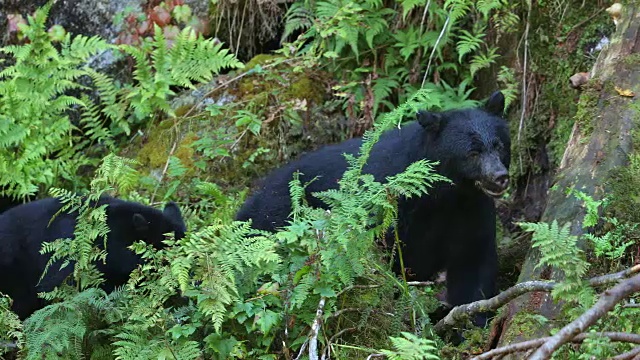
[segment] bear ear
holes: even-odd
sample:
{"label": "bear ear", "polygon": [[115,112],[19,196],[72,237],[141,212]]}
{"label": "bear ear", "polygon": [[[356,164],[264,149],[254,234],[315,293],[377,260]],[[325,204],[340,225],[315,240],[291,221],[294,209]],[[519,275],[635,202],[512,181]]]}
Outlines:
{"label": "bear ear", "polygon": [[172,202],[168,202],[165,206],[163,210],[163,214],[166,219],[174,226],[175,235],[177,239],[184,237],[184,233],[186,232],[186,225],[182,216],[180,209],[176,203]]}
{"label": "bear ear", "polygon": [[505,100],[504,95],[499,91],[495,91],[489,98],[485,106],[486,111],[490,113],[495,115],[502,116],[504,112]]}
{"label": "bear ear", "polygon": [[417,120],[420,125],[429,132],[436,134],[441,130],[442,124],[442,118],[441,114],[422,110],[417,112]]}
{"label": "bear ear", "polygon": [[175,202],[168,202],[165,206],[163,210],[163,213],[166,218],[178,223],[183,222],[183,220],[181,212],[178,206]]}
{"label": "bear ear", "polygon": [[139,214],[140,213],[135,213],[132,218],[133,224],[136,231],[140,232],[144,232],[148,231],[149,227],[149,223],[148,222],[143,215]]}

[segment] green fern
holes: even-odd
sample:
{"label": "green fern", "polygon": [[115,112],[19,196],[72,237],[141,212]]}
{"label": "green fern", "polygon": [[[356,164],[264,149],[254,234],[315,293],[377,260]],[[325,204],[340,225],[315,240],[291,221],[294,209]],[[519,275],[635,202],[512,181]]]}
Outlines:
{"label": "green fern", "polygon": [[589,267],[589,263],[585,258],[584,253],[577,245],[578,237],[570,234],[571,223],[565,223],[561,228],[555,219],[550,225],[545,223],[522,223],[518,224],[526,231],[534,233],[532,240],[532,247],[539,249],[542,255],[536,267],[545,266],[550,266],[564,274],[564,280],[557,285],[552,292],[553,299],[560,299],[577,304],[580,308],[574,308],[572,313],[577,314],[591,306],[595,300],[595,294],[584,277]]}
{"label": "green fern", "polygon": [[86,353],[91,353],[91,349],[98,344],[88,340],[88,334],[96,335],[100,333],[101,318],[107,319],[122,315],[116,306],[121,299],[120,293],[116,291],[108,296],[100,289],[89,289],[75,295],[66,301],[50,305],[37,311],[24,322],[25,344],[24,359],[84,359]]}
{"label": "green fern", "polygon": [[490,12],[501,8],[507,4],[507,0],[478,0],[475,5],[477,10],[481,13],[485,20],[488,18]]}
{"label": "green fern", "polygon": [[107,140],[106,145],[112,144],[98,122],[90,118],[95,112],[85,98],[79,98],[68,95],[69,91],[86,89],[79,82],[80,78],[90,73],[86,65],[89,58],[113,47],[97,37],[73,36],[66,34],[58,51],[49,37],[44,24],[52,3],[50,2],[28,19],[29,24],[21,27],[22,34],[30,41],[23,45],[8,46],[0,49],[4,53],[13,57],[14,63],[0,71],[0,157],[0,187],[2,195],[21,197],[35,194],[40,186],[51,186],[59,176],[73,180],[77,167],[88,162],[79,151],[87,144],[82,138],[71,133],[75,130],[67,114],[74,106],[84,112],[81,131],[88,131],[88,136],[96,141]]}
{"label": "green fern", "polygon": [[481,45],[483,44],[483,38],[487,35],[484,33],[485,29],[479,29],[478,33],[472,34],[465,30],[461,30],[460,40],[457,42],[456,49],[458,53],[458,62],[462,63],[462,58],[467,54],[479,50]]}
{"label": "green fern", "polygon": [[213,39],[205,39],[201,36],[196,36],[194,31],[188,27],[182,30],[171,47],[165,38],[162,29],[155,24],[155,34],[152,42],[147,47],[141,48],[125,45],[120,47],[135,60],[136,68],[133,74],[137,84],[124,89],[129,106],[133,109],[133,113],[138,121],[145,119],[156,111],[160,111],[170,116],[175,116],[168,100],[169,96],[174,95],[171,86],[180,86],[194,89],[194,83],[208,81],[221,70],[227,68],[240,68],[244,66],[226,49],[222,49],[222,44],[217,42]]}
{"label": "green fern", "polygon": [[498,49],[495,47],[489,48],[486,54],[479,54],[473,57],[470,63],[470,75],[473,77],[477,71],[488,67],[501,55],[497,54]]}
{"label": "green fern", "polygon": [[389,337],[395,350],[380,350],[379,352],[391,360],[411,360],[440,359],[435,342],[431,340],[422,338],[410,333],[402,332],[402,337]]}

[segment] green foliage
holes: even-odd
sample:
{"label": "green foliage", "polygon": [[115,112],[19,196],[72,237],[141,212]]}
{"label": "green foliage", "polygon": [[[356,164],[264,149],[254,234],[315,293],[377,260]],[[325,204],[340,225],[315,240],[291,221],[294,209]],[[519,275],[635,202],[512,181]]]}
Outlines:
{"label": "green foliage", "polygon": [[[92,72],[86,65],[89,58],[112,47],[99,37],[74,36],[66,35],[58,48],[53,44],[44,26],[51,2],[28,18],[30,24],[20,26],[29,43],[9,46],[0,49],[4,53],[13,57],[13,62],[0,71],[0,151],[0,194],[16,197],[24,197],[36,193],[39,186],[51,186],[60,176],[74,182],[76,168],[89,162],[79,151],[91,143],[100,142],[108,146],[112,144],[110,137],[104,134],[103,125],[92,116],[93,107],[86,99],[69,95],[69,91],[77,91],[85,88],[78,80]],[[81,129],[74,128],[68,114],[71,108],[79,108],[82,114]]]}
{"label": "green foliage", "polygon": [[[219,43],[212,39],[205,39],[187,26],[170,44],[159,28],[155,28],[155,36],[140,48],[128,45],[113,46],[98,37],[72,36],[66,33],[58,47],[44,26],[51,2],[29,18],[29,25],[20,26],[21,34],[29,40],[26,44],[7,46],[0,51],[13,57],[11,64],[0,71],[0,194],[16,197],[24,197],[57,184],[63,178],[79,186],[76,174],[78,168],[84,165],[95,165],[96,161],[83,153],[95,146],[104,146],[108,150],[114,150],[115,142],[114,136],[122,133],[129,134],[133,125],[138,125],[152,114],[162,113],[174,116],[168,100],[174,94],[172,87],[195,88],[195,84],[208,81],[224,68],[239,68],[243,65]],[[135,62],[134,84],[119,84],[108,76],[91,69],[87,64],[91,58],[103,52],[121,50],[132,56]],[[79,113],[79,128],[73,125],[69,115]],[[93,88],[79,83],[84,77],[93,80]],[[94,88],[98,96],[94,101],[89,95]]]}
{"label": "green foliage", "polygon": [[100,349],[99,345],[94,341],[100,338],[103,319],[112,319],[122,315],[116,305],[122,300],[121,293],[116,291],[109,295],[105,294],[102,290],[92,288],[76,294],[66,301],[50,305],[37,311],[24,322],[25,346],[22,354],[24,359],[28,360],[43,359],[81,359],[85,358],[84,354],[91,353],[93,348]]}
{"label": "green foliage", "polygon": [[[494,64],[498,56],[497,48],[490,46],[484,41],[490,21],[497,21],[489,15],[500,13],[508,24],[514,24],[517,17],[505,0],[490,0],[477,2],[465,0],[450,0],[443,3],[420,0],[402,0],[392,6],[378,0],[347,1],[337,0],[297,1],[287,11],[284,38],[296,31],[306,30],[299,41],[309,41],[309,45],[302,48],[302,53],[317,57],[318,61],[341,75],[339,89],[353,96],[345,96],[345,108],[353,112],[352,117],[363,116],[372,123],[380,110],[393,108],[392,101],[397,98],[402,103],[420,87],[431,86],[440,87],[443,78],[456,77],[456,83],[470,84],[477,72]],[[466,29],[458,24],[468,18],[473,19],[473,30]],[[436,73],[439,79],[435,84],[423,81]],[[449,46],[457,50],[453,56],[442,50]],[[508,101],[513,99],[516,90],[512,85]],[[508,26],[504,26],[499,32],[507,31]],[[516,83],[511,77],[508,84]],[[468,92],[461,100],[467,100]],[[426,72],[424,77],[415,76]],[[340,69],[353,69],[345,72]],[[441,88],[439,92],[447,92]]]}
{"label": "green foliage", "polygon": [[595,257],[603,257],[607,260],[613,262],[620,262],[623,258],[628,247],[632,246],[635,243],[628,237],[636,231],[638,224],[621,221],[614,217],[608,216],[600,216],[600,210],[605,213],[610,203],[608,198],[601,200],[596,200],[582,191],[570,190],[578,199],[583,201],[586,212],[582,225],[584,229],[590,228],[596,226],[600,221],[603,227],[610,229],[599,235],[592,233],[583,234],[585,238],[591,241],[594,247],[593,249]]}
{"label": "green foliage", "polygon": [[[199,338],[201,353],[222,358],[248,356],[256,359],[273,353],[271,347],[280,348],[279,336],[286,328],[290,339],[287,344],[291,351],[297,351],[306,338],[306,332],[315,315],[317,305],[322,297],[327,301],[326,309],[340,309],[338,297],[371,274],[379,260],[375,242],[396,219],[395,197],[400,196],[415,196],[425,194],[435,181],[444,181],[442,177],[432,173],[432,164],[424,161],[415,163],[404,172],[379,183],[370,176],[360,173],[372,146],[383,131],[401,121],[402,116],[414,112],[420,98],[429,93],[425,90],[386,116],[384,121],[366,135],[359,157],[349,157],[349,168],[340,181],[338,189],[316,194],[329,204],[331,211],[312,208],[305,203],[304,188],[295,176],[290,185],[293,208],[293,222],[275,234],[252,230],[247,223],[231,222],[204,222],[202,227],[193,230],[183,239],[162,250],[156,251],[140,244],[133,247],[147,259],[146,264],[132,275],[134,299],[132,315],[117,337],[115,352],[124,360],[144,351],[144,357],[152,357],[169,348],[175,350]],[[183,322],[176,324],[162,306],[177,290],[192,303]],[[289,319],[299,319],[288,326]]]}
{"label": "green foliage", "polygon": [[536,267],[549,266],[562,271],[565,278],[552,290],[552,295],[556,300],[560,299],[580,306],[574,311],[581,313],[592,305],[595,300],[595,295],[584,276],[589,268],[589,264],[584,257],[584,253],[577,245],[578,237],[570,234],[571,223],[565,223],[561,228],[555,220],[550,225],[545,223],[519,223],[525,231],[534,233],[532,240],[532,247],[540,250],[542,255]]}
{"label": "green foliage", "polygon": [[[95,265],[96,261],[106,262],[106,239],[109,229],[106,223],[106,205],[96,206],[99,198],[103,193],[113,192],[116,188],[125,193],[130,191],[138,179],[137,174],[131,167],[133,161],[110,154],[103,161],[90,185],[92,190],[86,197],[79,196],[73,192],[55,188],[50,191],[51,195],[59,199],[63,205],[58,214],[66,212],[77,214],[77,221],[73,239],[60,239],[44,244],[41,252],[44,254],[51,253],[43,277],[51,265],[59,260],[63,260],[60,269],[74,263],[73,277],[79,291],[98,286],[104,281]],[[49,300],[60,297],[59,291],[56,290],[44,297]],[[97,247],[97,239],[102,239],[104,245],[102,250]]]}
{"label": "green foliage", "polygon": [[[549,266],[556,271],[562,271],[564,278],[556,284],[552,293],[555,300],[565,301],[564,314],[571,320],[582,314],[595,303],[596,297],[595,292],[585,277],[591,264],[586,261],[584,253],[578,246],[579,238],[570,234],[571,223],[566,223],[561,228],[555,220],[549,225],[545,223],[519,223],[525,231],[533,232],[532,247],[539,248],[541,256],[537,266]],[[600,216],[600,210],[607,210],[608,199],[596,200],[584,192],[571,189],[567,192],[582,201],[586,212],[582,224],[583,230],[594,229],[601,225],[604,230],[598,235],[594,233],[585,233],[582,237],[590,241],[594,245],[593,254],[597,258],[603,258],[617,266],[606,267],[614,271],[619,269],[629,246],[633,244],[627,237],[638,226],[620,221],[616,217]],[[640,309],[628,308],[618,303],[610,316],[601,319],[588,331],[595,336],[586,339],[578,349],[565,346],[553,355],[553,359],[580,359],[607,358],[628,350],[630,345],[614,343],[596,334],[605,331],[623,331],[637,334],[640,324],[637,320]]]}
{"label": "green foliage", "polygon": [[431,340],[418,337],[415,335],[410,333],[402,332],[402,337],[390,337],[391,341],[395,350],[382,350],[379,352],[391,360],[411,360],[440,359],[436,354],[435,342]]}
{"label": "green foliage", "polygon": [[19,349],[23,348],[24,342],[24,335],[22,331],[23,326],[17,315],[10,310],[11,300],[7,295],[0,294],[0,342],[3,346],[0,346],[0,357],[10,351],[9,343],[15,343],[15,347]]}
{"label": "green foliage", "polygon": [[211,39],[204,39],[201,35],[197,35],[191,28],[187,27],[181,31],[170,46],[160,27],[156,26],[153,41],[145,44],[141,48],[129,45],[122,45],[121,48],[135,60],[136,68],[133,74],[137,83],[132,86],[125,86],[122,91],[122,96],[130,107],[137,122],[145,119],[156,111],[160,111],[172,117],[176,117],[168,101],[169,96],[174,95],[171,86],[195,88],[194,83],[210,81],[220,70],[227,68],[239,68],[243,66],[228,49],[222,49],[223,44]]}

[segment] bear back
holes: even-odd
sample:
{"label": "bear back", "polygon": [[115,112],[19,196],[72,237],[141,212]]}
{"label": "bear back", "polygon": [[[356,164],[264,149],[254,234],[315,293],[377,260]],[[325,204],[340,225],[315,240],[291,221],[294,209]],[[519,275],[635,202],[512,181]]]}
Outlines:
{"label": "bear back", "polygon": [[[37,292],[48,291],[61,284],[73,271],[73,264],[60,269],[61,261],[53,263],[41,281],[39,281],[51,254],[40,254],[41,244],[61,238],[73,238],[78,213],[58,213],[63,206],[57,198],[46,198],[17,206],[8,210],[0,215],[0,271],[5,274],[10,273],[16,276],[0,279],[0,290],[14,299],[14,310],[23,319],[45,304],[37,296]],[[179,208],[176,204],[171,202],[166,205],[163,211],[141,204],[103,195],[94,206],[106,205],[107,225],[110,231],[107,236],[107,255],[106,264],[98,263],[98,267],[104,274],[104,291],[110,291],[126,282],[131,271],[141,263],[141,258],[126,247],[140,240],[159,248],[163,247],[164,234],[173,233],[176,239],[183,238],[187,230]],[[96,245],[102,249],[104,241],[98,240]]]}

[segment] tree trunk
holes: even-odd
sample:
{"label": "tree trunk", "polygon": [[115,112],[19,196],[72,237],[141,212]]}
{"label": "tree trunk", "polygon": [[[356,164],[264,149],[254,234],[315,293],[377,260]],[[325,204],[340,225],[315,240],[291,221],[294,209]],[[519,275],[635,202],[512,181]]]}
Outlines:
{"label": "tree trunk", "polygon": [[[636,0],[623,7],[622,14],[609,46],[601,52],[591,72],[591,80],[583,90],[580,100],[580,106],[567,147],[551,188],[548,193],[547,203],[541,221],[550,222],[556,219],[560,225],[570,221],[572,235],[583,235],[582,222],[584,211],[579,200],[566,194],[566,189],[573,188],[582,191],[597,199],[607,192],[604,185],[612,169],[625,165],[632,146],[632,132],[638,113],[631,105],[633,97],[621,96],[615,88],[640,92],[640,37],[640,6]],[[499,346],[547,335],[555,323],[559,308],[548,293],[537,292],[523,295],[505,307],[504,319]],[[534,269],[540,258],[539,250],[531,249],[528,253],[519,278],[519,282],[538,279],[559,279],[562,275],[545,267]],[[542,326],[526,314],[538,314],[550,320]],[[581,242],[581,247],[586,251],[585,244]]]}

